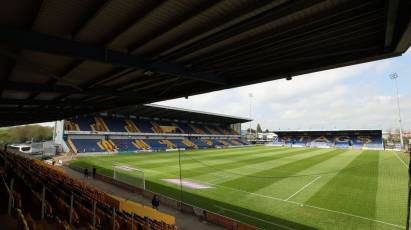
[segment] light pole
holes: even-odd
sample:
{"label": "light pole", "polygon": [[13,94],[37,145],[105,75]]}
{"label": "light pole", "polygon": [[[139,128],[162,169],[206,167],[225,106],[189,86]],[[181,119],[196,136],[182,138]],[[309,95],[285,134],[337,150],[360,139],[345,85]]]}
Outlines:
{"label": "light pole", "polygon": [[[399,95],[397,79],[399,76],[396,74],[398,73],[394,73],[389,75],[390,79],[394,81],[394,85],[396,90],[397,106],[398,111],[399,127],[400,135],[401,149],[404,147],[403,142],[402,127],[402,123],[400,106]],[[411,161],[409,161],[408,170],[408,198],[407,205],[406,224],[406,230],[409,230],[410,228],[410,215],[411,195]]]}
{"label": "light pole", "polygon": [[252,110],[252,100],[253,94],[251,93],[248,94],[249,98],[249,117],[250,121],[249,126],[249,137],[251,142],[252,132],[252,128],[251,130],[252,124],[251,116],[252,112],[251,114]]}
{"label": "light pole", "polygon": [[396,91],[397,106],[398,114],[399,128],[400,136],[401,150],[404,146],[403,140],[402,125],[401,113],[400,106],[400,102],[398,86],[397,79],[399,76],[398,77],[397,73],[394,73],[389,75],[390,79],[394,81],[394,84]]}

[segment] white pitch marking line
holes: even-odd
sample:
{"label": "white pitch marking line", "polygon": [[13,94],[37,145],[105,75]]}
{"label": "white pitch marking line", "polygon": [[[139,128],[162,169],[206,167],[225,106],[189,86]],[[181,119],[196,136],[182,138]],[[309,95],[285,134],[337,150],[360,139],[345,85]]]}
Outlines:
{"label": "white pitch marking line", "polygon": [[264,197],[267,198],[280,201],[289,203],[301,206],[309,207],[311,208],[330,212],[353,217],[370,221],[387,225],[403,229],[405,229],[405,227],[403,226],[387,222],[369,218],[353,214],[337,211],[319,207],[305,204],[287,200],[282,199],[261,194],[249,192],[244,190],[238,189],[233,188],[216,184],[209,183],[205,182],[205,184],[207,184],[212,185],[216,187],[220,187],[228,189],[245,193],[256,196]]}
{"label": "white pitch marking line", "polygon": [[396,152],[394,152],[395,155],[406,168],[408,169],[408,165],[398,156]]}
{"label": "white pitch marking line", "polygon": [[299,193],[306,188],[312,184],[320,178],[322,177],[320,176],[317,177],[313,180],[307,184],[305,185],[293,194],[286,199],[284,200],[286,201],[290,200],[290,199]]}
{"label": "white pitch marking line", "polygon": [[249,192],[244,190],[218,185],[214,184],[210,184],[215,186],[216,187],[220,187],[230,189],[232,190],[241,192],[256,196],[264,197],[267,198],[280,201],[289,203],[294,204],[299,206],[308,207],[320,210],[339,214],[353,217],[366,220],[383,224],[393,226],[398,228],[405,229],[405,227],[400,225],[395,224],[374,219],[369,218],[353,214],[337,211],[324,208],[305,204],[297,202],[282,199],[261,194]]}
{"label": "white pitch marking line", "polygon": [[214,206],[220,209],[241,215],[255,219],[272,225],[283,228],[283,229],[294,230],[296,229],[283,225],[279,224],[265,220],[261,219],[260,218],[245,214],[231,209],[226,208],[216,205]]}
{"label": "white pitch marking line", "polygon": [[[382,221],[369,218],[356,215],[348,213],[342,212],[337,211],[328,209],[315,206],[308,205],[306,204],[302,204],[305,206],[315,209],[331,212],[340,214],[344,215],[358,218],[362,219],[379,223],[392,226],[395,227],[403,229],[405,229],[405,227],[400,225],[390,223]],[[296,202],[292,202],[297,204],[299,204]],[[288,202],[290,202],[289,200]]]}

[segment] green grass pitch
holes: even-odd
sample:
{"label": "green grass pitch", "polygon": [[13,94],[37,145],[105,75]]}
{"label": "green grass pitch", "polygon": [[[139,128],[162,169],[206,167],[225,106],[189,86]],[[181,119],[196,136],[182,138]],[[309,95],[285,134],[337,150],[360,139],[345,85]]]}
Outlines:
{"label": "green grass pitch", "polygon": [[240,148],[181,151],[182,177],[186,180],[212,186],[212,188],[198,189],[183,187],[183,193],[180,195],[180,186],[165,181],[162,179],[179,179],[178,152],[166,152],[106,155],[80,157],[70,163],[83,167],[97,166],[98,172],[111,176],[113,165],[125,165],[145,170],[146,189],[177,199],[182,198],[184,202],[217,213],[266,229],[405,229],[407,194],[407,169],[408,159],[404,154],[386,151],[295,148],[257,146]]}

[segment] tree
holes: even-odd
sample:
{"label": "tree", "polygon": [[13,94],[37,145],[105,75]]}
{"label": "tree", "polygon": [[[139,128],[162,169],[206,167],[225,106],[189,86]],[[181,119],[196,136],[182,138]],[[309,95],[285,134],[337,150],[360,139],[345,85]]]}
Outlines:
{"label": "tree", "polygon": [[22,143],[33,140],[35,142],[43,141],[52,139],[53,129],[52,127],[46,127],[38,125],[25,125],[27,126],[10,127],[12,128],[2,129],[0,131],[0,143]]}
{"label": "tree", "polygon": [[267,133],[271,132],[267,129],[263,132]]}
{"label": "tree", "polygon": [[[247,128],[247,133],[250,133],[250,128]],[[251,133],[255,133],[255,130],[253,129],[251,129]]]}
{"label": "tree", "polygon": [[258,133],[262,133],[262,130],[260,124],[257,124],[257,128],[256,128]]}

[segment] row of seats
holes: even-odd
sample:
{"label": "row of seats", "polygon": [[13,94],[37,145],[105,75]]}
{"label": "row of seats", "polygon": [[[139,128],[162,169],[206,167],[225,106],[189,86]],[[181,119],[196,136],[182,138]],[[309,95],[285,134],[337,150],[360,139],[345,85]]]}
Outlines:
{"label": "row of seats", "polygon": [[249,145],[248,142],[238,139],[186,139],[188,138],[180,139],[112,139],[108,140],[96,139],[85,139],[69,138],[67,142],[74,152],[80,153],[105,152],[125,152],[149,150],[158,151],[181,148],[188,149],[200,149],[220,147],[237,146]]}
{"label": "row of seats", "polygon": [[275,141],[274,139],[274,144],[287,145],[297,145],[315,147],[325,147],[348,148],[350,147],[355,148],[383,148],[382,137],[377,136],[368,135],[370,136],[304,136],[300,137],[296,136],[293,137],[289,136],[282,136],[284,137],[279,136]]}
{"label": "row of seats", "polygon": [[73,118],[65,121],[65,130],[76,131],[90,131],[113,132],[129,132],[133,133],[137,132],[144,133],[169,133],[192,134],[224,135],[237,135],[239,134],[228,126],[223,125],[209,124],[189,123],[177,122],[157,121],[145,119],[117,118],[119,117],[79,117],[77,118]]}
{"label": "row of seats", "polygon": [[[5,170],[5,181],[10,181],[10,178],[14,178],[14,190],[13,195],[15,212],[21,229],[49,229],[50,223],[56,229],[130,229],[175,230],[179,229],[177,226],[168,224],[149,218],[131,214],[123,211],[119,211],[119,201],[103,192],[80,181],[72,178],[68,176],[63,172],[52,166],[16,153],[0,151],[0,161],[6,165]],[[42,204],[43,188],[45,188],[44,199],[45,197],[44,207]],[[44,219],[41,219],[41,212],[43,206],[44,208]],[[8,197],[7,193],[0,196],[2,197]],[[95,224],[93,227],[93,215],[95,218]],[[0,192],[6,190],[0,188]],[[71,226],[69,223],[71,215]]]}

